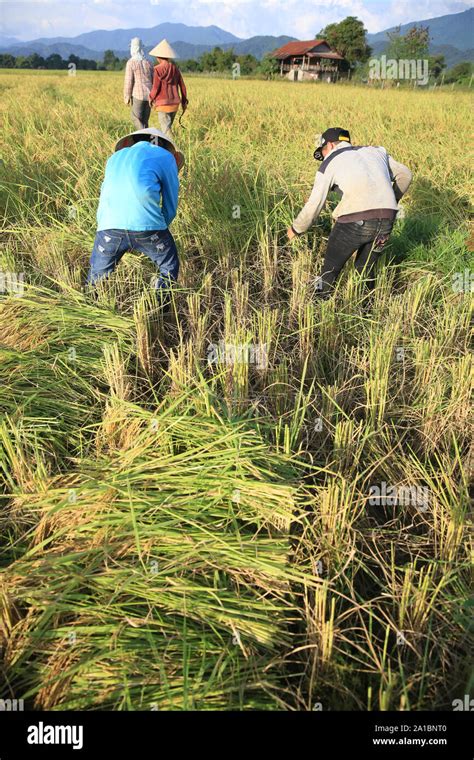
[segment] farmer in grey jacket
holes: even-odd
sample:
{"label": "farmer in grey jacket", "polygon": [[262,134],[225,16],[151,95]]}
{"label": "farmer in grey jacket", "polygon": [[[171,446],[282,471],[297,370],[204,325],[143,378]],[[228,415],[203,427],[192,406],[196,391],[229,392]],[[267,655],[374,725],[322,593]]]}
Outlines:
{"label": "farmer in grey jacket", "polygon": [[328,240],[322,271],[317,283],[317,289],[322,297],[330,295],[338,275],[349,258],[356,250],[355,268],[365,275],[370,288],[374,286],[373,269],[378,257],[390,236],[398,208],[398,202],[408,189],[412,179],[411,171],[404,165],[395,161],[382,146],[352,146],[349,131],[339,128],[330,128],[319,136],[314,158],[322,162],[317,174],[311,194],[306,204],[287,231],[289,240],[306,232],[321,212],[330,191],[336,191],[342,198],[332,214],[335,222]]}

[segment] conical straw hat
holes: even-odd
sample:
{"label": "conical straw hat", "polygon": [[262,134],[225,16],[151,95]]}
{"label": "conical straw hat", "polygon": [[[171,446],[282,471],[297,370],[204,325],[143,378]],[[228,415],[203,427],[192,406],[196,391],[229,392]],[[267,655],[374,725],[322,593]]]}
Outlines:
{"label": "conical straw hat", "polygon": [[145,134],[150,135],[150,142],[155,137],[161,138],[171,144],[171,146],[177,151],[176,145],[172,138],[155,128],[148,128],[136,131],[135,131],[121,138],[117,143],[115,147],[115,151],[120,150],[125,147],[129,147],[134,144],[133,141],[133,135]]}
{"label": "conical straw hat", "polygon": [[165,38],[149,52],[149,55],[162,58],[177,58],[178,56]]}

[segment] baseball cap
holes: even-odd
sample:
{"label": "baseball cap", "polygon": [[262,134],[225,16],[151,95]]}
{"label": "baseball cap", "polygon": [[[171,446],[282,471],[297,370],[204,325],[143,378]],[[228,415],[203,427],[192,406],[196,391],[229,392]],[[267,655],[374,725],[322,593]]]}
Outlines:
{"label": "baseball cap", "polygon": [[350,135],[349,131],[338,127],[334,127],[328,129],[316,138],[316,149],[313,154],[315,159],[319,161],[323,160],[322,150],[328,142],[334,142],[343,141],[350,142]]}

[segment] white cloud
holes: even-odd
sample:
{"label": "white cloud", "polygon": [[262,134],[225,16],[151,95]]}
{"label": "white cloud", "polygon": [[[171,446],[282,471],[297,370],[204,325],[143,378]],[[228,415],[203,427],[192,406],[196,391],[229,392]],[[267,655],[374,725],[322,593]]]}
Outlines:
{"label": "white cloud", "polygon": [[416,7],[412,0],[274,0],[156,0],[78,0],[19,0],[2,4],[2,33],[26,40],[42,36],[74,36],[86,31],[134,27],[149,27],[168,21],[204,26],[214,24],[243,38],[259,34],[288,35],[303,38],[312,38],[328,23],[341,20],[348,15],[354,15],[362,20],[369,32],[376,32],[397,24],[462,11],[472,6],[472,0],[418,0]]}

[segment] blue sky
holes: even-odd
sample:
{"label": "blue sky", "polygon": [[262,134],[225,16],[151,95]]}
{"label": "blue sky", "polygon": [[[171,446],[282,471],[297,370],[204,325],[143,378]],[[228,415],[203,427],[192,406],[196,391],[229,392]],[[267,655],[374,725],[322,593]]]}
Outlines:
{"label": "blue sky", "polygon": [[369,32],[376,32],[400,23],[463,11],[472,5],[472,0],[419,0],[416,4],[411,0],[326,0],[322,3],[310,0],[75,0],[18,0],[7,2],[1,1],[1,34],[27,40],[39,37],[72,36],[91,30],[139,27],[150,27],[165,21],[205,26],[214,24],[243,38],[259,34],[290,35],[302,39],[314,37],[326,23],[341,20],[351,14],[363,20]]}

